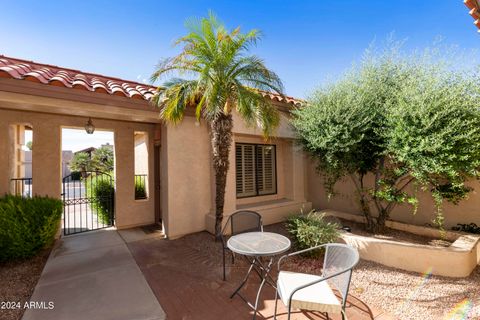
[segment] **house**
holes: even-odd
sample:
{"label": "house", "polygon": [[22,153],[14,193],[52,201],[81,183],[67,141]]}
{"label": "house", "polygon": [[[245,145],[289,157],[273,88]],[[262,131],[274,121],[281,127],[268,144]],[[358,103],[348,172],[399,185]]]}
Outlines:
{"label": "house", "polygon": [[88,155],[91,160],[93,152],[97,149],[94,147],[90,147],[74,152],[74,154],[83,153],[89,154]]}
{"label": "house", "polygon": [[[71,173],[69,166],[70,162],[73,157],[74,153],[70,150],[62,150],[62,167],[61,165],[62,171],[62,177],[64,177],[70,175]],[[32,176],[32,152],[31,150],[28,150],[24,151],[24,164],[23,162],[24,170],[24,174],[20,176],[22,176],[26,178],[31,178]]]}
{"label": "house", "polygon": [[[34,185],[34,194],[60,198],[62,187],[61,128],[83,128],[90,117],[95,128],[114,132],[115,175],[115,224],[117,228],[127,228],[162,221],[167,236],[174,238],[190,233],[203,230],[214,230],[214,180],[211,163],[211,149],[208,126],[205,122],[196,122],[193,112],[187,115],[182,123],[176,126],[166,125],[160,121],[159,112],[149,102],[156,88],[148,85],[80,71],[8,57],[0,56],[0,136],[8,138],[0,140],[0,195],[11,191],[10,179],[19,178],[20,171],[14,171],[22,144],[18,139],[26,127],[33,130],[32,177]],[[301,103],[296,99],[273,94],[265,94],[265,98],[271,100],[281,113],[281,123],[274,137],[265,142],[259,129],[247,127],[238,115],[234,114],[233,144],[230,154],[230,168],[227,179],[225,202],[225,216],[239,209],[248,209],[260,212],[266,224],[280,221],[287,215],[311,208],[311,204],[306,198],[306,178],[307,160],[294,143],[293,134],[288,122],[289,109]],[[134,174],[146,174],[147,199],[135,199]],[[148,159],[140,166],[140,159]]]}
{"label": "house", "polygon": [[[215,186],[211,160],[211,148],[208,127],[205,122],[196,122],[193,109],[178,126],[167,125],[160,120],[158,110],[148,102],[155,92],[155,87],[139,83],[4,56],[0,56],[0,148],[0,195],[12,191],[11,179],[22,178],[22,133],[25,128],[33,129],[32,174],[35,194],[60,198],[62,191],[61,128],[83,128],[90,117],[96,129],[114,132],[115,180],[115,226],[119,229],[162,222],[168,237],[175,238],[190,233],[205,230],[213,231]],[[355,214],[359,213],[353,186],[346,180],[337,185],[340,196],[328,200],[320,175],[316,173],[314,163],[299,150],[294,141],[294,135],[289,124],[289,110],[302,102],[294,98],[264,93],[265,99],[270,99],[280,112],[282,121],[274,136],[265,142],[259,129],[246,126],[238,115],[234,113],[233,144],[230,153],[230,168],[227,179],[224,210],[226,216],[240,209],[254,210],[262,214],[265,224],[279,222],[287,215],[310,210],[312,206],[319,209],[331,209]],[[474,189],[468,200],[456,205],[446,203],[443,209],[446,227],[450,228],[458,223],[480,223],[480,199],[478,192],[480,184],[477,180],[469,183]],[[392,219],[417,225],[429,224],[437,211],[430,193],[419,190],[418,194],[420,203],[416,215],[412,214],[412,208],[406,205],[398,206],[392,215]],[[141,175],[147,197],[135,197],[135,179]]]}

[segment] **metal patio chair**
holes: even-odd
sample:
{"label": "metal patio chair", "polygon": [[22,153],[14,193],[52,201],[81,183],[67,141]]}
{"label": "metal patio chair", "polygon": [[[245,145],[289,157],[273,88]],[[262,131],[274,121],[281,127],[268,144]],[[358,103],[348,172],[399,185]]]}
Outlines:
{"label": "metal patio chair", "polygon": [[[281,257],[278,262],[278,273],[277,287],[275,299],[275,310],[274,319],[276,319],[278,298],[280,298],[284,304],[288,309],[288,319],[290,319],[292,308],[304,310],[316,311],[328,313],[342,313],[342,319],[345,319],[345,308],[353,269],[359,261],[359,255],[357,250],[349,245],[333,243],[318,246],[288,254]],[[281,263],[287,258],[310,251],[319,249],[325,247],[325,254],[322,273],[321,276],[317,275],[298,273],[286,271],[280,271]],[[339,292],[341,297],[340,301],[334,293],[332,287]]]}
{"label": "metal patio chair", "polygon": [[238,211],[229,216],[225,225],[222,231],[223,260],[223,280],[226,281],[226,254],[228,250],[232,256],[232,265],[235,258],[234,253],[229,250],[227,246],[227,241],[230,236],[236,235],[242,233],[257,231],[263,232],[262,218],[260,214],[254,211],[242,210],[243,211]]}

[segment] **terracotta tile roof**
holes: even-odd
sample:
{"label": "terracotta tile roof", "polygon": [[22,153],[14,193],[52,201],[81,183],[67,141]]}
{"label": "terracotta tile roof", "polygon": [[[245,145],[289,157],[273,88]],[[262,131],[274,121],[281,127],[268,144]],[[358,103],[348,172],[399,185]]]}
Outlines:
{"label": "terracotta tile roof", "polygon": [[[130,98],[149,100],[154,94],[157,88],[156,86],[95,74],[72,69],[64,68],[57,66],[39,63],[0,55],[0,77],[31,81],[43,84],[69,88]],[[299,106],[304,101],[291,97],[265,92],[261,92],[263,96],[272,100]]]}
{"label": "terracotta tile roof", "polygon": [[69,69],[51,65],[42,64],[30,61],[7,57],[0,55],[0,77],[4,77],[25,80],[50,85],[89,91],[126,97],[136,99],[142,99],[147,100],[152,97],[156,89],[152,86],[130,81],[94,74],[82,72],[77,70]]}
{"label": "terracotta tile roof", "polygon": [[263,97],[271,99],[273,101],[277,101],[289,104],[292,104],[296,106],[301,106],[304,102],[303,100],[299,99],[289,96],[277,94],[276,93],[264,92],[262,91],[261,93]]}
{"label": "terracotta tile roof", "polygon": [[475,21],[474,20],[474,24],[480,29],[480,4],[478,0],[464,0],[464,4],[470,9],[469,13]]}

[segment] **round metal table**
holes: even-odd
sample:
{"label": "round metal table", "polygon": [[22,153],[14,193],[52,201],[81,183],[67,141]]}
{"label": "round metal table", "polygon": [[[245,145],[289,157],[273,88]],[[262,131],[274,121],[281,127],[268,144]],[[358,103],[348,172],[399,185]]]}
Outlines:
{"label": "round metal table", "polygon": [[[227,242],[227,247],[233,252],[245,256],[251,264],[248,271],[242,282],[229,298],[233,298],[236,294],[245,301],[254,311],[253,319],[256,318],[259,298],[264,285],[267,283],[275,288],[275,282],[269,274],[273,264],[275,257],[289,250],[291,246],[290,240],[286,237],[277,233],[265,232],[249,232],[232,236]],[[255,271],[261,279],[261,283],[257,292],[256,300],[254,305],[241,295],[240,291],[247,281],[252,271]],[[263,262],[262,259],[268,257],[268,263]]]}

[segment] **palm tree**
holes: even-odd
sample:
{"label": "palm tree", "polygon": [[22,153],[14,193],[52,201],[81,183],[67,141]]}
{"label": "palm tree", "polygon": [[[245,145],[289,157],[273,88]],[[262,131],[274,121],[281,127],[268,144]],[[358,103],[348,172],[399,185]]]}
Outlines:
{"label": "palm tree", "polygon": [[151,77],[152,84],[168,73],[173,72],[187,77],[188,79],[172,78],[158,88],[157,93],[152,99],[152,103],[160,108],[160,115],[163,120],[176,124],[182,120],[187,108],[194,108],[197,120],[203,118],[209,123],[210,129],[216,190],[215,207],[215,235],[220,237],[223,215],[226,180],[229,167],[229,153],[232,142],[233,110],[237,111],[247,124],[260,126],[266,139],[279,124],[279,113],[270,101],[262,96],[262,91],[274,92],[282,95],[283,85],[279,77],[265,66],[264,61],[253,55],[248,55],[248,51],[261,38],[257,29],[242,34],[239,27],[230,31],[210,12],[208,18],[188,20],[186,25],[190,33],[176,41],[176,45],[182,45],[182,51],[176,56],[162,60]]}

